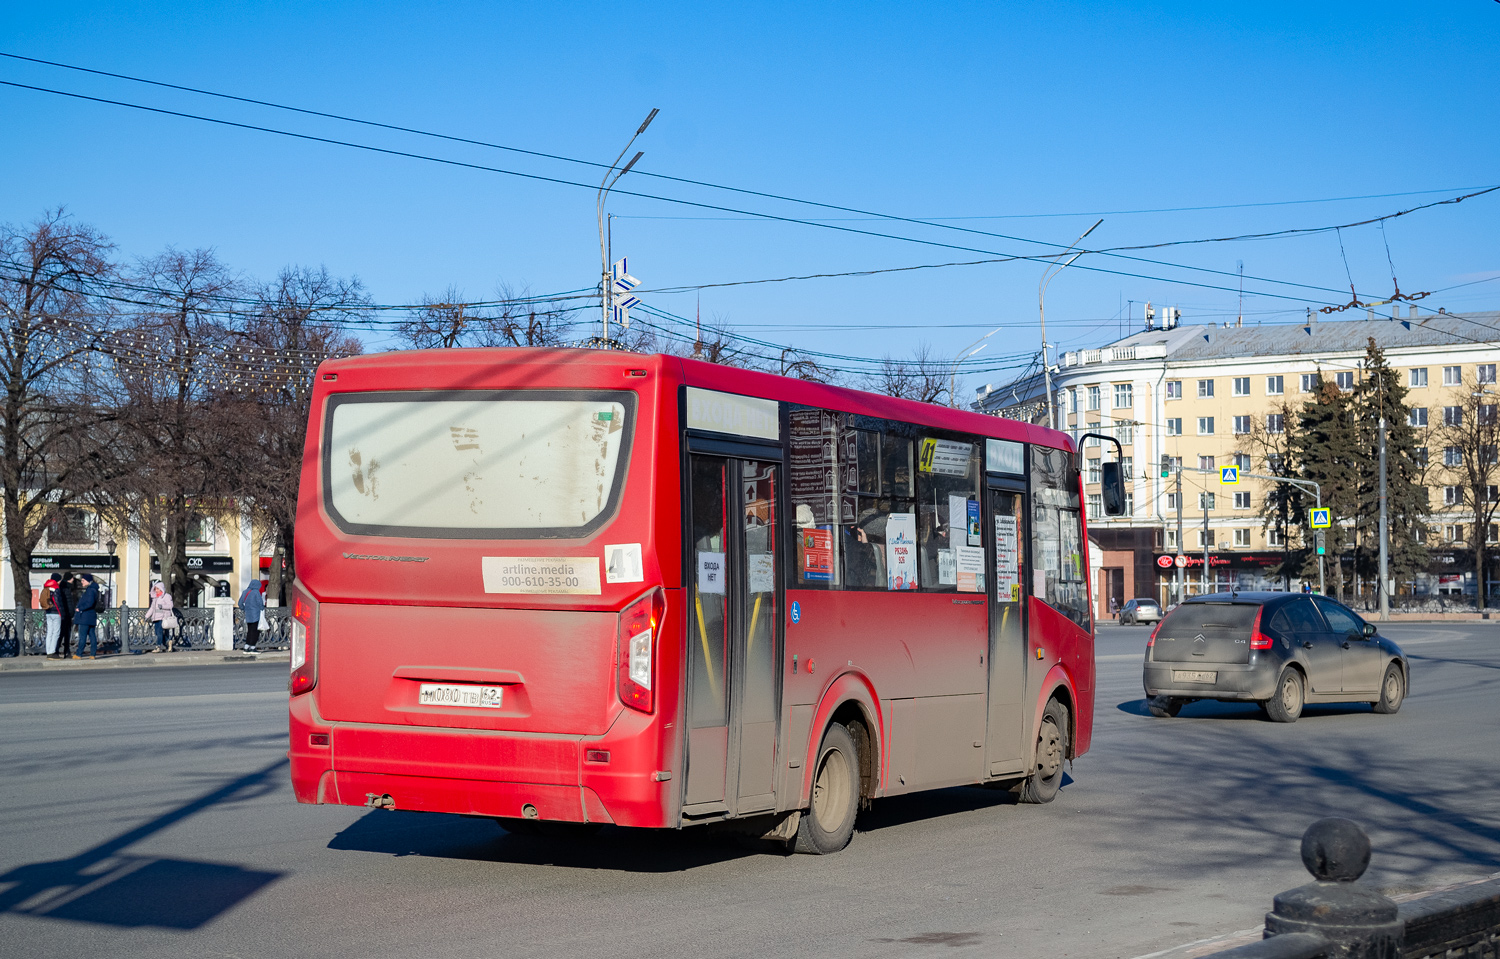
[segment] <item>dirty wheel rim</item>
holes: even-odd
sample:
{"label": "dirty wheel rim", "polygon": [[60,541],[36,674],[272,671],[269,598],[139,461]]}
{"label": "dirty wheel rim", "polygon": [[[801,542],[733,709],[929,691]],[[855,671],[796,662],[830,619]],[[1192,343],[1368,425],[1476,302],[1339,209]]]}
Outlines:
{"label": "dirty wheel rim", "polygon": [[1049,779],[1056,775],[1062,764],[1062,737],[1055,724],[1044,720],[1039,738],[1037,761],[1038,772],[1043,779]]}
{"label": "dirty wheel rim", "polygon": [[1300,698],[1298,684],[1295,676],[1289,674],[1284,681],[1281,692],[1281,701],[1283,708],[1290,712],[1296,710],[1300,703]]}
{"label": "dirty wheel rim", "polygon": [[835,828],[845,820],[850,804],[850,788],[852,774],[848,757],[840,749],[831,749],[824,756],[814,783],[812,807],[816,821],[825,829]]}
{"label": "dirty wheel rim", "polygon": [[1384,687],[1384,699],[1387,704],[1393,704],[1398,700],[1401,691],[1400,686],[1400,679],[1394,671],[1387,672]]}

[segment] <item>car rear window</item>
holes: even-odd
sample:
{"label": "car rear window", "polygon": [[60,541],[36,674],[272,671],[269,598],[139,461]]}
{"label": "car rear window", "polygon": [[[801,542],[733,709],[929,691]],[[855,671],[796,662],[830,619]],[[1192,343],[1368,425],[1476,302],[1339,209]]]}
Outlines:
{"label": "car rear window", "polygon": [[1192,635],[1199,632],[1245,630],[1251,627],[1260,608],[1260,604],[1234,603],[1187,603],[1170,612],[1163,621],[1162,629],[1164,633]]}

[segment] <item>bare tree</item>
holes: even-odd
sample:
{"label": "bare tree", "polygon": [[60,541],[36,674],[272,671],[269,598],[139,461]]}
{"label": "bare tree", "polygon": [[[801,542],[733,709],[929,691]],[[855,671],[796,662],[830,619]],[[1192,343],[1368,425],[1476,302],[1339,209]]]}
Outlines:
{"label": "bare tree", "polygon": [[203,581],[186,566],[188,541],[234,513],[231,477],[224,467],[233,454],[246,410],[229,394],[230,376],[225,360],[232,343],[227,318],[243,290],[240,280],[209,250],[169,250],[139,263],[129,276],[137,302],[117,335],[100,347],[113,372],[105,398],[115,411],[94,430],[90,498],[112,529],[137,534],[158,557],[162,581],[177,603],[187,605]]}
{"label": "bare tree", "polygon": [[908,359],[896,359],[887,354],[883,360],[881,370],[872,377],[871,389],[891,396],[938,404],[950,396],[950,365],[935,357],[929,345],[922,342]]}
{"label": "bare tree", "polygon": [[327,358],[362,353],[362,343],[344,330],[345,324],[367,317],[370,300],[358,278],[342,279],[331,276],[325,268],[288,267],[256,293],[259,301],[254,317],[237,332],[258,375],[246,377],[237,387],[237,395],[247,398],[255,411],[255,422],[239,439],[242,454],[235,468],[234,486],[241,501],[275,543],[268,593],[283,600],[285,587],[295,575],[294,531],[313,380],[317,366]]}
{"label": "bare tree", "polygon": [[1482,384],[1467,376],[1464,382],[1450,394],[1441,425],[1433,428],[1433,436],[1443,449],[1445,478],[1457,480],[1455,484],[1462,492],[1463,504],[1471,509],[1473,558],[1478,608],[1483,609],[1487,602],[1486,551],[1489,529],[1500,506],[1500,436],[1500,397],[1493,384]]}
{"label": "bare tree", "polygon": [[108,325],[108,310],[88,289],[91,283],[112,273],[111,243],[94,228],[74,222],[61,207],[48,212],[28,227],[0,226],[0,368],[5,380],[5,394],[0,403],[0,482],[3,488],[4,526],[18,608],[30,607],[30,569],[32,553],[50,523],[55,519],[75,484],[72,432],[85,428],[90,367],[85,357],[98,332]]}
{"label": "bare tree", "polygon": [[403,345],[417,349],[468,347],[557,346],[565,342],[575,309],[533,299],[524,291],[518,292],[502,284],[496,301],[486,304],[469,303],[460,289],[450,286],[441,297],[424,296],[418,309],[404,322],[397,326],[397,337]]}
{"label": "bare tree", "polygon": [[[1304,489],[1291,483],[1270,482],[1262,496],[1260,512],[1264,529],[1274,532],[1282,545],[1283,559],[1277,571],[1284,581],[1284,588],[1289,589],[1291,575],[1300,575],[1304,561],[1305,543],[1294,550],[1291,543],[1293,531],[1302,529],[1305,501]],[[1284,398],[1262,419],[1253,420],[1249,443],[1256,457],[1260,459],[1267,474],[1279,477],[1297,478],[1297,464],[1293,441],[1299,421],[1297,408]]]}

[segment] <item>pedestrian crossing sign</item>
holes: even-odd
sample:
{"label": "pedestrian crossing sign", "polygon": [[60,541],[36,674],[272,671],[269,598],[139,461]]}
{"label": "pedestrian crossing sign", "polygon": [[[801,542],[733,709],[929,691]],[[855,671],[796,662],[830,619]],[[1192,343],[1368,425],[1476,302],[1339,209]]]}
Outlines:
{"label": "pedestrian crossing sign", "polygon": [[1239,483],[1239,466],[1226,466],[1221,468],[1221,484],[1231,485]]}
{"label": "pedestrian crossing sign", "polygon": [[1310,526],[1315,529],[1331,527],[1330,512],[1330,508],[1314,508],[1310,510]]}

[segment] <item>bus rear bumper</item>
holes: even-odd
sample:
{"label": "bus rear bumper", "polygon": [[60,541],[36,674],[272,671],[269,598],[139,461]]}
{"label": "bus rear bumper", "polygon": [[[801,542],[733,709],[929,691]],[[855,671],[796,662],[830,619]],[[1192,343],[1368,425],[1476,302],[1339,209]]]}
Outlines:
{"label": "bus rear bumper", "polygon": [[653,774],[624,774],[620,767],[584,761],[588,751],[601,749],[623,760],[653,745],[648,724],[623,721],[603,737],[478,734],[471,730],[425,729],[331,723],[319,719],[311,695],[291,700],[289,767],[295,796],[301,803],[367,806],[485,816],[652,827],[667,827],[672,781],[658,781]]}

